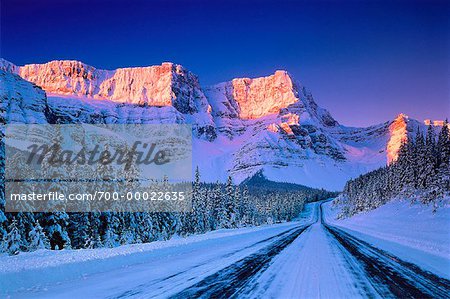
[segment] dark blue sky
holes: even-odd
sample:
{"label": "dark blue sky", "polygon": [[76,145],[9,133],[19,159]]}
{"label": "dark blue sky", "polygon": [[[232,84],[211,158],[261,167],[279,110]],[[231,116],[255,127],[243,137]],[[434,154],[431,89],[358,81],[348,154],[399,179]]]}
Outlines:
{"label": "dark blue sky", "polygon": [[368,125],[392,119],[396,114],[403,112],[415,118],[443,119],[450,116],[450,22],[450,1],[344,1],[181,1],[87,1],[75,0],[43,1],[1,0],[1,56],[17,64],[40,63],[56,59],[76,59],[100,68],[113,69],[119,67],[152,65],[167,61],[179,63],[198,75],[202,84],[211,84],[243,76],[255,77],[271,74],[277,69],[285,69],[312,91],[317,103],[329,110],[339,122],[349,125]]}

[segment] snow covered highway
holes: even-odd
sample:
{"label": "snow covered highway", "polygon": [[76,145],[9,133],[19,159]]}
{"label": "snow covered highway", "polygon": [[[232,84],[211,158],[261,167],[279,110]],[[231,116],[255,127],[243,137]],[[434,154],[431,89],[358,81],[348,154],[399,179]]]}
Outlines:
{"label": "snow covered highway", "polygon": [[[45,255],[48,251],[42,252],[42,257],[31,253],[27,261],[27,254],[17,256],[14,263],[5,271],[5,259],[0,260],[0,284],[1,294],[15,298],[125,298],[228,298],[232,297],[245,298],[375,298],[380,297],[437,298],[450,298],[450,281],[419,266],[378,247],[327,221],[328,215],[322,210],[328,208],[328,204],[315,203],[307,205],[304,212],[298,221],[261,227],[218,231],[182,239],[130,246],[130,253],[101,257],[101,253],[121,248],[109,249],[84,250],[85,254],[94,253],[99,255],[85,261],[76,256]],[[24,270],[28,264],[60,258],[61,263]]]}

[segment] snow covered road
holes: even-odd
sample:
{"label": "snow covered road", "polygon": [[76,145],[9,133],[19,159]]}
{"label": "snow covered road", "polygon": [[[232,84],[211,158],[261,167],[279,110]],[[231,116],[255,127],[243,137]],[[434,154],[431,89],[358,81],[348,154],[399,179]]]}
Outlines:
{"label": "snow covered road", "polygon": [[[275,254],[287,246],[289,239],[295,239],[298,231],[313,221],[313,209],[307,210],[303,218],[293,222],[259,227],[217,231],[184,239],[173,239],[169,241],[157,242],[159,246],[145,244],[109,249],[62,251],[47,251],[21,254],[17,256],[0,258],[0,296],[5,295],[14,298],[74,298],[82,296],[86,298],[165,297],[176,294],[231,265],[261,251],[270,249]],[[128,250],[132,253],[122,255],[115,253],[121,250]],[[91,254],[96,257],[90,259],[83,259]],[[101,255],[108,255],[105,259]]]}
{"label": "snow covered road", "polygon": [[[325,221],[323,216],[321,203],[308,204],[302,218],[295,222],[263,227],[232,230],[210,233],[209,237],[198,240],[199,236],[190,238],[181,246],[168,246],[121,257],[135,262],[102,270],[100,261],[89,261],[99,265],[98,269],[70,279],[62,277],[56,282],[45,282],[44,275],[40,284],[32,283],[27,286],[25,282],[21,288],[0,285],[10,290],[3,293],[14,298],[75,298],[81,296],[87,298],[198,298],[227,298],[231,297],[248,298],[348,298],[369,297],[450,298],[450,281],[377,247]],[[53,267],[46,267],[42,274],[51,272]],[[130,257],[141,254],[139,261]],[[0,272],[0,281],[7,277]],[[102,261],[107,264],[111,258]],[[20,273],[16,273],[15,278],[20,277]]]}

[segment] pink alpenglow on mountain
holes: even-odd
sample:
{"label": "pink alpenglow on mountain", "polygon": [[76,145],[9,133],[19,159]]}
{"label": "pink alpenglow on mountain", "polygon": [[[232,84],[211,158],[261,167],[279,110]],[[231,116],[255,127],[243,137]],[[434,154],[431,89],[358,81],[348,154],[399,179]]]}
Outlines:
{"label": "pink alpenglow on mountain", "polygon": [[[386,149],[387,157],[387,163],[390,164],[397,160],[400,148],[403,143],[407,143],[410,137],[415,137],[418,129],[422,134],[426,134],[426,126],[432,125],[432,126],[440,128],[444,125],[444,121],[440,120],[434,120],[434,121],[427,119],[421,123],[418,121],[410,118],[404,114],[399,114],[391,124],[389,127],[389,139],[387,143]],[[447,126],[450,128],[450,125]]]}
{"label": "pink alpenglow on mountain", "polygon": [[[17,73],[23,78],[40,86],[49,94],[71,95],[110,100],[116,102],[154,106],[172,106],[177,107],[186,112],[195,112],[207,109],[206,100],[201,90],[197,77],[180,66],[172,63],[164,63],[158,66],[123,68],[112,71],[97,69],[78,61],[53,61],[45,64],[32,64],[18,67]],[[183,103],[178,99],[182,96]],[[196,101],[200,102],[198,106]]]}
{"label": "pink alpenglow on mountain", "polygon": [[[194,74],[179,65],[168,63],[156,66],[125,68],[114,70],[101,70],[77,61],[55,61],[44,64],[33,64],[20,67],[0,58],[1,83],[0,88],[7,110],[5,116],[6,122],[43,123],[136,123],[151,124],[170,123],[191,124],[193,129],[193,165],[198,166],[205,181],[225,181],[228,175],[232,175],[234,182],[238,183],[261,171],[270,180],[279,180],[332,190],[340,190],[348,179],[377,168],[395,160],[401,143],[419,127],[424,132],[425,124],[401,115],[394,120],[365,128],[346,127],[338,123],[327,110],[318,106],[311,93],[285,71],[276,71],[273,75],[259,78],[240,78],[203,88]],[[21,96],[14,96],[13,91],[19,91]]]}
{"label": "pink alpenglow on mountain", "polygon": [[[426,126],[433,125],[435,127],[440,127],[444,126],[444,123],[446,123],[442,120],[434,120],[426,119],[425,118],[424,123]],[[450,124],[447,124],[447,127],[450,128]]]}
{"label": "pink alpenglow on mountain", "polygon": [[239,106],[239,115],[241,119],[256,119],[271,114],[279,113],[282,108],[285,108],[297,101],[298,99],[293,82],[289,74],[285,71],[278,70],[274,75],[254,79],[246,78],[239,78],[231,80],[232,88],[232,96]]}
{"label": "pink alpenglow on mountain", "polygon": [[399,114],[389,127],[390,137],[389,141],[387,145],[387,154],[388,164],[389,164],[397,160],[398,156],[398,152],[400,148],[403,143],[407,142],[408,138],[407,129],[408,116],[403,114]]}

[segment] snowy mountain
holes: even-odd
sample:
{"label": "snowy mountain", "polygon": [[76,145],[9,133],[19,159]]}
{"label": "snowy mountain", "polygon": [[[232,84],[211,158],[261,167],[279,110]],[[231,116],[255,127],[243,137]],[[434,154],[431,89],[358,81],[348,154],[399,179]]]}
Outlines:
{"label": "snowy mountain", "polygon": [[324,109],[318,106],[310,92],[285,71],[276,71],[273,75],[254,79],[239,78],[212,86],[202,87],[195,75],[181,66],[171,63],[164,63],[159,66],[124,68],[113,70],[101,70],[77,61],[54,61],[44,64],[32,64],[19,67],[1,58],[0,63],[0,94],[7,123],[21,122],[30,123],[183,123],[192,124],[195,137],[193,141],[193,163],[199,166],[203,179],[209,181],[224,180],[229,173],[238,183],[262,170],[268,179],[336,190],[340,190],[348,179],[381,166],[394,159],[400,143],[411,132],[425,125],[400,114],[396,120],[365,128],[354,128],[341,125]]}

